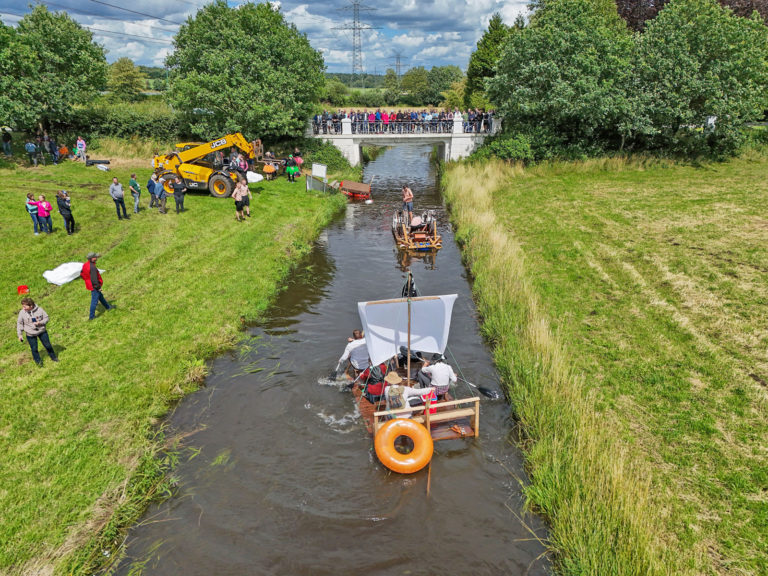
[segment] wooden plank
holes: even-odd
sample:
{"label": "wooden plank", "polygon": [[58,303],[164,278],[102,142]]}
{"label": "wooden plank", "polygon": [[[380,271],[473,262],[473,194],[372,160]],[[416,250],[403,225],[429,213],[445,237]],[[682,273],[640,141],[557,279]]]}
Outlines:
{"label": "wooden plank", "polygon": [[[399,298],[397,299],[384,300],[376,301],[370,301],[364,303],[367,305],[387,304],[394,303],[407,303],[409,299],[405,298]],[[440,299],[440,296],[425,296],[421,297],[417,297],[411,298],[411,301],[419,301],[436,300]]]}
{"label": "wooden plank", "polygon": [[[475,410],[471,408],[465,408],[467,409],[462,409],[445,412],[439,412],[435,414],[429,414],[429,422],[441,422],[453,420],[457,420],[463,418],[476,416]],[[425,423],[425,417],[422,415],[417,415],[409,418],[420,423]]]}
{"label": "wooden plank", "polygon": [[[450,440],[466,438],[475,436],[474,432],[471,425],[471,420],[467,418],[458,421],[445,423],[439,423],[432,426],[430,431],[433,441]],[[457,432],[451,427],[458,426],[460,430],[464,430],[464,434]]]}
{"label": "wooden plank", "polygon": [[[468,398],[436,402],[432,404],[432,408],[437,408],[439,411],[449,407],[472,403],[478,406],[480,401],[479,397],[474,397]],[[373,414],[377,417],[387,415],[392,415],[403,414],[408,412],[412,412],[419,408],[423,409],[421,406],[416,408],[403,408],[392,410],[377,411]]]}

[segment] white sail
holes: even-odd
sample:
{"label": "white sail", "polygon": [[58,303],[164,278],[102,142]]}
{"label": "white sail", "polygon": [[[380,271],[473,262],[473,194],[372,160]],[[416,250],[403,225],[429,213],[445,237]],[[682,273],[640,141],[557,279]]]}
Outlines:
{"label": "white sail", "polygon": [[[383,363],[397,354],[400,346],[408,346],[408,298],[390,300],[363,302],[358,302],[358,309],[365,335],[369,356],[373,364]],[[453,305],[458,295],[428,296],[411,298],[411,320],[410,324],[411,350],[429,353],[443,353],[447,345]]]}

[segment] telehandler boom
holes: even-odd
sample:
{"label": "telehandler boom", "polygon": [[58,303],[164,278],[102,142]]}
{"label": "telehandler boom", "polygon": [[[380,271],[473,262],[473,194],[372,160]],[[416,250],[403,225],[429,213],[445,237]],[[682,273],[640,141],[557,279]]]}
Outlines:
{"label": "telehandler boom", "polygon": [[153,166],[159,177],[165,180],[163,184],[167,192],[172,193],[172,181],[176,175],[180,176],[188,189],[207,189],[214,197],[225,198],[230,196],[239,177],[238,172],[229,168],[223,161],[221,150],[234,147],[243,152],[247,159],[255,159],[256,151],[252,143],[246,140],[244,136],[239,132],[205,143],[177,143],[179,150],[163,155],[154,155]]}

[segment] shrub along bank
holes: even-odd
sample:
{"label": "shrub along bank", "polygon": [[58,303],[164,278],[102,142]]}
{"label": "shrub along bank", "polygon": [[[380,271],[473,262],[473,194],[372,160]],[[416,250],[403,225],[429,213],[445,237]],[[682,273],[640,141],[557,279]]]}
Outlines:
{"label": "shrub along bank", "polygon": [[[303,183],[289,184],[285,179],[253,185],[252,217],[242,224],[235,221],[233,201],[195,194],[187,195],[185,213],[163,215],[147,210],[148,193],[141,195],[145,210],[128,221],[118,221],[107,188],[114,174],[127,186],[129,172],[135,169],[143,186],[150,173],[143,163],[118,162],[110,174],[72,162],[33,170],[5,163],[0,168],[0,201],[6,242],[0,255],[3,283],[0,298],[6,337],[0,341],[0,497],[0,573],[82,573],[92,568],[117,541],[117,528],[137,518],[145,500],[164,488],[157,475],[163,463],[153,457],[159,447],[156,426],[172,402],[198,386],[206,372],[205,360],[236,342],[243,322],[258,318],[276,295],[281,281],[344,202],[344,198],[305,192]],[[61,360],[38,368],[31,360],[30,349],[15,338],[15,321],[20,305],[15,286],[28,284],[31,297],[50,314],[49,334]],[[60,287],[45,283],[41,273],[67,261],[83,261],[88,251],[101,251],[105,296],[118,308],[87,322],[89,295],[80,279]],[[62,188],[70,190],[77,232],[68,237],[54,208],[54,234],[33,236],[31,221],[24,208],[25,193],[44,194],[55,204],[55,191]]]}
{"label": "shrub along bank", "polygon": [[525,489],[529,504],[547,518],[551,527],[550,547],[560,574],[762,574],[768,572],[768,461],[764,449],[768,433],[766,413],[766,300],[768,296],[768,210],[765,203],[768,155],[753,150],[730,162],[696,167],[652,160],[598,160],[520,168],[497,162],[449,165],[444,174],[445,192],[474,281],[474,293],[515,413],[522,426],[531,484]]}

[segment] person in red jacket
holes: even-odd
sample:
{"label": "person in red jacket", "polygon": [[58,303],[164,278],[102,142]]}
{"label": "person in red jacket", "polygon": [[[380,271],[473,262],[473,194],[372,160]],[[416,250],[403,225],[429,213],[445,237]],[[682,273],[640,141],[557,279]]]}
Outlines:
{"label": "person in red jacket", "polygon": [[91,303],[90,307],[89,320],[95,319],[95,311],[100,301],[107,311],[113,308],[107,301],[103,295],[101,289],[103,285],[103,281],[96,265],[96,261],[101,255],[97,253],[91,252],[87,254],[87,260],[83,265],[80,276],[84,280],[86,288],[91,292]]}

